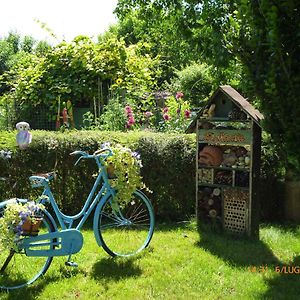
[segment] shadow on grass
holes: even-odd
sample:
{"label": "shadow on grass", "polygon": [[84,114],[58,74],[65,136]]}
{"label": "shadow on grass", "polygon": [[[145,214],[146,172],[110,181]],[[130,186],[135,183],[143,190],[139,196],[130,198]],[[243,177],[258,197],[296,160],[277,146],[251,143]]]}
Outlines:
{"label": "shadow on grass", "polygon": [[281,262],[277,258],[265,243],[259,240],[253,239],[246,237],[237,236],[226,233],[214,231],[208,224],[202,224],[198,229],[200,236],[200,241],[196,244],[202,248],[221,258],[233,266],[240,267],[256,266],[257,267],[265,265],[277,265]]}
{"label": "shadow on grass", "polygon": [[[288,265],[280,261],[273,253],[267,244],[259,240],[236,236],[213,231],[209,225],[201,225],[199,229],[200,237],[200,241],[197,242],[197,246],[209,251],[214,255],[219,257],[234,267],[245,267],[245,269],[255,267],[260,270],[264,267],[278,273],[270,278],[265,278],[265,281],[268,286],[268,291],[261,297],[264,299],[300,299],[300,256],[296,256]],[[290,226],[278,226],[288,232],[295,232],[296,227]]]}
{"label": "shadow on grass", "polygon": [[276,270],[279,271],[278,276],[275,277],[266,281],[269,287],[267,291],[264,295],[264,299],[283,299],[283,300],[287,299],[291,300],[295,299],[296,300],[300,299],[300,256],[296,256],[287,266],[282,264],[278,265]]}
{"label": "shadow on grass", "polygon": [[134,261],[136,261],[136,257],[132,258],[104,258],[95,264],[94,265],[91,273],[91,277],[95,279],[106,279],[116,281],[123,279],[123,278],[134,277],[141,275],[143,271],[139,267],[134,264]]}
{"label": "shadow on grass", "polygon": [[42,277],[37,280],[33,284],[26,287],[14,290],[8,291],[0,291],[0,299],[2,299],[2,295],[8,294],[6,299],[10,300],[14,300],[18,299],[27,300],[37,299],[44,289],[49,283],[58,281],[60,277],[54,276],[45,276],[47,277]]}
{"label": "shadow on grass", "polygon": [[84,277],[88,276],[88,272],[84,270],[79,267],[73,267],[61,265],[59,269],[60,275],[62,279],[67,278],[71,278],[79,274],[83,275]]}

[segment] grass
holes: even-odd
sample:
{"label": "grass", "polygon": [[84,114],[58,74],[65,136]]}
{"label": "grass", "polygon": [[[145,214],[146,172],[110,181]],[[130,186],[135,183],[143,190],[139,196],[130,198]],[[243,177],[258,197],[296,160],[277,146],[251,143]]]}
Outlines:
{"label": "grass", "polygon": [[[148,249],[132,258],[112,259],[100,248],[96,244],[92,230],[84,230],[85,243],[81,252],[73,256],[73,260],[79,264],[79,268],[71,268],[64,265],[65,257],[55,258],[44,278],[38,280],[30,287],[8,293],[0,292],[0,299],[120,299],[241,299],[299,299],[300,291],[300,226],[288,226],[262,225],[260,231],[260,240],[257,241],[214,233],[209,230],[202,230],[199,234],[194,223],[183,223],[174,225],[160,225],[156,230],[152,241]],[[284,266],[288,272],[288,266],[299,266],[290,270],[294,274],[284,274]],[[276,272],[276,268],[283,272]]]}

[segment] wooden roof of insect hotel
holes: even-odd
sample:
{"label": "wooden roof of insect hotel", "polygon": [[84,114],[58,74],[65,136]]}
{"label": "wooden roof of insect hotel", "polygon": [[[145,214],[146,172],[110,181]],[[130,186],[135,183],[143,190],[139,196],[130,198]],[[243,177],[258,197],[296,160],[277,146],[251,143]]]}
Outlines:
{"label": "wooden roof of insect hotel", "polygon": [[212,104],[216,104],[216,108],[218,116],[227,116],[234,106],[238,107],[242,111],[257,124],[260,125],[260,121],[264,118],[262,114],[249,103],[243,96],[238,93],[235,89],[228,85],[224,85],[219,87],[209,99],[207,103],[197,114],[197,115],[190,124],[186,131],[188,133],[194,132],[196,128],[196,123],[198,118],[200,118],[203,114],[204,110],[207,110]]}

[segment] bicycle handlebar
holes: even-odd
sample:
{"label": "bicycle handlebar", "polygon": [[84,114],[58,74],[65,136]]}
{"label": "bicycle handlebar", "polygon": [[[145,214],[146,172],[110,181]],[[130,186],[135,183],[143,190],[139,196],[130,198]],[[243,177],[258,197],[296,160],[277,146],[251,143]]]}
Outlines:
{"label": "bicycle handlebar", "polygon": [[[77,161],[76,161],[74,165],[76,166],[80,161],[83,158],[94,158],[99,164],[98,157],[100,157],[104,160],[109,156],[113,155],[111,149],[107,148],[105,148],[103,149],[97,150],[91,155],[83,151],[79,150],[73,151],[75,152],[70,153],[70,155],[80,155],[80,156]],[[106,154],[100,154],[104,152],[109,152]]]}
{"label": "bicycle handlebar", "polygon": [[95,156],[99,156],[101,153],[109,151],[108,152],[108,154],[104,156],[108,156],[112,155],[112,150],[108,148],[104,148],[102,149],[97,150],[92,154]]}

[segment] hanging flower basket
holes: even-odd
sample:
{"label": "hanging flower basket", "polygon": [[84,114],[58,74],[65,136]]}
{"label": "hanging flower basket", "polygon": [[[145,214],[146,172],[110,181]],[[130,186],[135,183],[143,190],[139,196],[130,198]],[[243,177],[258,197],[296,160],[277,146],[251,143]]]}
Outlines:
{"label": "hanging flower basket", "polygon": [[24,236],[36,236],[38,235],[40,226],[43,219],[44,218],[33,216],[33,217],[31,216],[30,218],[26,219],[24,223],[22,224],[22,228],[21,235]]}
{"label": "hanging flower basket", "polygon": [[105,161],[105,165],[107,172],[108,177],[110,181],[111,186],[117,191],[116,198],[119,202],[126,202],[131,200],[133,193],[137,190],[145,187],[140,174],[140,170],[142,166],[140,155],[136,152],[126,147],[124,147],[118,144],[112,145],[106,141],[101,147],[102,149],[107,148],[111,149],[113,155],[109,156]]}

